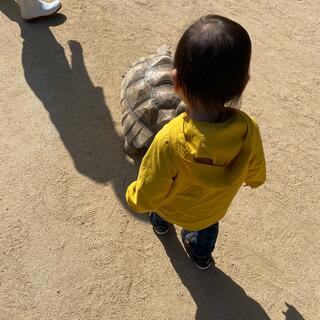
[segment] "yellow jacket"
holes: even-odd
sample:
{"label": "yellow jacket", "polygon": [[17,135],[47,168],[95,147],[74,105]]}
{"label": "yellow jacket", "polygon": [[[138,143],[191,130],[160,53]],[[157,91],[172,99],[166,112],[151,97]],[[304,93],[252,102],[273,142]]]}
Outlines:
{"label": "yellow jacket", "polygon": [[128,187],[126,194],[126,198],[130,207],[137,212],[143,212],[154,211],[167,221],[189,230],[201,230],[217,222],[224,216],[234,197],[243,183],[254,188],[263,184],[266,178],[265,162],[262,143],[258,127],[251,117],[240,110],[235,115],[225,122],[221,123],[210,123],[188,119],[186,112],[173,119],[159,131],[142,161],[137,180]]}

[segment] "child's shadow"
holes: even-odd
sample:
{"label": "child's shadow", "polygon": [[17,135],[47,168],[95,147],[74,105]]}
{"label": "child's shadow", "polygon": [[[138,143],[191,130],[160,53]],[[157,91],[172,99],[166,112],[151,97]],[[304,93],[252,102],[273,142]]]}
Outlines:
{"label": "child's shadow", "polygon": [[67,59],[63,48],[56,40],[49,27],[63,23],[67,18],[63,15],[59,14],[39,20],[33,23],[27,23],[20,17],[18,5],[12,0],[1,0],[0,9],[7,17],[19,24],[22,38],[24,39],[22,53],[22,63],[26,81],[35,94],[43,104],[49,115],[65,146],[73,160],[75,168],[82,174],[99,183],[110,183],[115,191],[119,200],[126,206],[124,195],[127,184],[134,179],[136,172],[134,166],[127,161],[123,149],[123,141],[117,133],[101,87],[97,87],[93,84],[85,67],[81,45],[75,41],[70,41],[69,46],[72,54],[70,66]]}
{"label": "child's shadow", "polygon": [[200,320],[206,320],[217,319],[222,320],[226,319],[231,320],[270,320],[269,316],[257,302],[248,296],[242,288],[229,277],[219,269],[215,267],[205,271],[197,270],[191,263],[187,257],[183,248],[177,237],[175,230],[171,230],[168,235],[158,237],[162,243],[171,262],[174,268],[184,285],[189,291],[197,307],[195,319]]}

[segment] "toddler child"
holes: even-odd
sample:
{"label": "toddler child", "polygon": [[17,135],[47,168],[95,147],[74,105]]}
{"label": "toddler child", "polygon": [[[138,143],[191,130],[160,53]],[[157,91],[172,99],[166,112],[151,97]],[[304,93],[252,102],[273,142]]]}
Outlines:
{"label": "toddler child", "polygon": [[254,120],[244,112],[236,108],[249,79],[249,70],[251,55],[251,42],[247,31],[239,24],[224,17],[213,15],[209,15],[201,18],[189,27],[182,36],[178,44],[174,59],[174,68],[172,72],[175,90],[186,104],[188,111],[173,119],[158,132],[142,161],[137,180],[128,187],[126,197],[129,207],[138,212],[149,212],[150,220],[157,234],[164,234],[168,231],[169,223],[178,225],[183,228],[181,233],[184,246],[190,258],[199,269],[208,269],[213,261],[211,254],[214,248],[218,233],[218,224],[226,212],[237,192],[243,184],[255,188],[263,184],[266,178],[264,153],[258,126]]}

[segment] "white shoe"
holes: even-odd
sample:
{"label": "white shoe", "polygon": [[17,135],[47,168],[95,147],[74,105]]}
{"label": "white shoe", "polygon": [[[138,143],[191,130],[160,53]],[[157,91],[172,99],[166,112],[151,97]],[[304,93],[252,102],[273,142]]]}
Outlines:
{"label": "white shoe", "polygon": [[57,12],[62,6],[60,0],[56,0],[52,2],[48,3],[41,0],[17,0],[18,3],[20,7],[21,15],[25,20],[28,20],[40,17],[47,16],[51,15]]}

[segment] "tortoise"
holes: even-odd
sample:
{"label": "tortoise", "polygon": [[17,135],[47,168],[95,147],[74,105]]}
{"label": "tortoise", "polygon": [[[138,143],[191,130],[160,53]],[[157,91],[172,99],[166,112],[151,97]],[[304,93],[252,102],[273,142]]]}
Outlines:
{"label": "tortoise", "polygon": [[173,66],[173,59],[170,48],[165,45],[159,48],[156,53],[148,57],[142,58],[131,65],[124,77],[122,82],[121,99],[122,114],[121,121],[125,143],[124,147],[126,154],[132,157],[143,155],[152,142],[155,135],[165,124],[178,115],[186,110],[186,107],[182,100],[174,93],[173,82],[171,77],[171,73]]}

